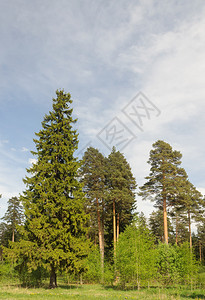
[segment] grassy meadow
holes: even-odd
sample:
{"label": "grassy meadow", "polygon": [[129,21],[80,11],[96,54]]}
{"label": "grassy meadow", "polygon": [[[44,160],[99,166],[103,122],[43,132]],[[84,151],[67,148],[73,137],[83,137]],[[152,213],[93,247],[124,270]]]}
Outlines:
{"label": "grassy meadow", "polygon": [[0,290],[0,299],[13,299],[11,300],[20,299],[31,299],[35,300],[46,299],[58,300],[69,299],[76,300],[74,299],[84,300],[91,299],[89,300],[96,299],[122,300],[129,299],[140,299],[144,300],[155,299],[168,299],[172,300],[177,299],[205,299],[205,290],[201,289],[192,290],[187,288],[172,288],[161,288],[157,287],[146,289],[143,288],[139,290],[128,290],[124,291],[117,289],[113,287],[108,287],[100,285],[61,285],[57,288],[52,290],[45,287],[43,288],[25,288],[21,287],[16,284],[9,284],[11,285],[1,283]]}

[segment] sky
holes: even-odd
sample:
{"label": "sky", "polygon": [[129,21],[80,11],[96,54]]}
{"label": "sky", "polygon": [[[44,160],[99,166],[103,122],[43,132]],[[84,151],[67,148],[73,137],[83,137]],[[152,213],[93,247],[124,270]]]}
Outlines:
{"label": "sky", "polygon": [[[0,218],[6,211],[9,198],[19,195],[26,188],[22,180],[26,175],[26,170],[35,160],[30,151],[35,149],[34,139],[35,133],[39,131],[45,114],[52,108],[52,101],[58,88],[70,93],[73,100],[74,117],[79,118],[76,125],[79,135],[79,149],[76,155],[80,158],[88,145],[97,148],[107,157],[113,145],[123,153],[130,164],[139,187],[143,184],[150,168],[147,163],[152,144],[158,140],[163,140],[182,153],[182,165],[188,174],[190,181],[205,195],[205,161],[204,157],[205,141],[204,137],[205,119],[205,0],[178,0],[120,0],[116,1],[100,0],[32,0],[0,0],[0,150],[0,192],[3,196],[0,200]],[[138,212],[143,211],[147,217],[154,210],[150,201],[143,201],[137,196]]]}

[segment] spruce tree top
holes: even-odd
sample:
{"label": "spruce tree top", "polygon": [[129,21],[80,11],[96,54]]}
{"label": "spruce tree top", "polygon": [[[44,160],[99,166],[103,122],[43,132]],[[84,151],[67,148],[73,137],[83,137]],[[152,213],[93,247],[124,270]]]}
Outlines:
{"label": "spruce tree top", "polygon": [[[73,119],[72,116],[73,109],[68,106],[72,103],[71,96],[69,93],[64,93],[63,89],[60,91],[56,91],[57,98],[53,100],[53,111],[50,111],[48,115],[45,115],[44,120],[42,124],[43,129],[38,133],[35,134],[40,140],[34,139],[34,141],[36,144],[37,152],[31,152],[35,155],[41,156],[45,157],[45,154],[51,154],[51,150],[53,150],[54,160],[56,159],[55,155],[63,146],[67,146],[67,150],[69,150],[69,155],[66,155],[71,159],[75,150],[77,149],[78,145],[78,136],[75,130],[72,129],[72,124],[76,123],[77,119]],[[61,153],[61,157],[58,155],[58,160],[60,163],[64,163],[65,153]],[[42,144],[47,138],[47,143],[44,148],[46,148],[42,152]],[[60,160],[64,157],[63,161]],[[64,144],[66,139],[66,145]],[[51,158],[51,162],[53,161]]]}

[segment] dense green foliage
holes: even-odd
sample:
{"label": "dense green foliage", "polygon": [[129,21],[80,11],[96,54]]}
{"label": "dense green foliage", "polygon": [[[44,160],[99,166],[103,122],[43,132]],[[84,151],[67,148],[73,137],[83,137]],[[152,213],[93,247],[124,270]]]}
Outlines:
{"label": "dense green foliage", "polygon": [[158,280],[165,285],[176,284],[180,284],[191,285],[197,283],[198,267],[197,262],[193,253],[189,247],[187,242],[179,246],[173,245],[173,246],[160,243],[157,249],[156,262],[158,270]]}

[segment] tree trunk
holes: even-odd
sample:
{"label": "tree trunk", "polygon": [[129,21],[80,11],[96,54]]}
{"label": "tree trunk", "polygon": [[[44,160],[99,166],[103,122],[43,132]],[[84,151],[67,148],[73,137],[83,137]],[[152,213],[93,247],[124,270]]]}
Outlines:
{"label": "tree trunk", "polygon": [[96,242],[96,232],[95,234],[94,243],[95,247],[97,243]]}
{"label": "tree trunk", "polygon": [[104,251],[103,240],[102,229],[101,222],[100,213],[99,206],[99,202],[98,198],[96,198],[97,210],[97,214],[98,226],[99,242],[100,251],[101,261],[101,269],[103,275],[104,269]]}
{"label": "tree trunk", "polygon": [[116,257],[116,217],[115,204],[115,200],[113,200],[113,235],[114,251],[114,261]]}
{"label": "tree trunk", "polygon": [[163,202],[163,210],[164,226],[164,240],[167,245],[168,243],[168,230],[167,221],[167,217],[166,202],[166,197],[164,197]]}
{"label": "tree trunk", "polygon": [[103,206],[102,219],[101,225],[102,239],[102,283],[104,283],[104,249],[105,245],[104,240],[104,208]]}
{"label": "tree trunk", "polygon": [[53,265],[51,267],[50,277],[50,281],[49,288],[56,288],[57,286],[57,278],[55,269]]}
{"label": "tree trunk", "polygon": [[190,212],[188,209],[188,217],[189,231],[190,247],[191,250],[192,247],[192,242],[191,229],[191,219]]}
{"label": "tree trunk", "polygon": [[200,240],[199,242],[199,250],[200,262],[202,261],[202,246]]}
{"label": "tree trunk", "polygon": [[[167,245],[168,243],[168,233],[167,218],[166,202],[166,196],[164,183],[165,181],[165,174],[163,170],[163,191],[162,195],[163,199],[163,211],[164,227],[164,241]],[[164,164],[164,161],[163,162]]]}
{"label": "tree trunk", "polygon": [[176,246],[178,243],[178,218],[176,214]]}
{"label": "tree trunk", "polygon": [[103,273],[104,271],[104,215],[102,215],[101,229],[102,237],[102,251],[103,265]]}
{"label": "tree trunk", "polygon": [[117,243],[119,239],[119,212],[117,215]]}
{"label": "tree trunk", "polygon": [[14,228],[13,230],[12,228],[12,242],[14,242],[15,238]]}

